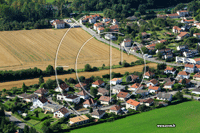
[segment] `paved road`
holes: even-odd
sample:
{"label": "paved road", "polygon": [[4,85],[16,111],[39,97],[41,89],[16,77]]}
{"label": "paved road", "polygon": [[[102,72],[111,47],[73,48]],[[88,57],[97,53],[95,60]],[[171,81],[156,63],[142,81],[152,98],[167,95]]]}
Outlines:
{"label": "paved road", "polygon": [[[82,28],[83,29],[96,38],[100,41],[104,42],[105,43],[110,44],[110,45],[120,49],[120,46],[112,42],[108,41],[103,38],[100,38],[100,35],[96,34],[96,32],[91,29],[87,28],[85,25],[81,24],[73,18],[71,19],[77,23],[79,23],[79,24]],[[166,63],[167,65],[176,66],[183,66],[182,64],[174,63],[168,63],[163,61],[159,61],[154,58],[145,58],[146,60],[157,63]],[[135,52],[130,52],[130,54],[134,55],[140,58],[144,58],[141,56],[143,55]],[[140,45],[142,45],[137,42],[134,42],[134,44]]]}
{"label": "paved road", "polygon": [[24,129],[24,128],[26,124],[21,121],[15,117],[10,114],[11,113],[5,112],[6,116],[10,118],[8,119],[13,122],[19,127],[22,129]]}

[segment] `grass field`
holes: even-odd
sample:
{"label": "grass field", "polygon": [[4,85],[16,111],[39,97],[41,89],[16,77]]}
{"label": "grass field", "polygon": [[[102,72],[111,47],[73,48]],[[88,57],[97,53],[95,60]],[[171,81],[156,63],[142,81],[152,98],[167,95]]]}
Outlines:
{"label": "grass field", "polygon": [[[111,133],[130,133],[134,132],[143,133],[196,133],[200,131],[200,120],[199,122],[200,116],[199,110],[200,106],[200,102],[196,101],[188,101],[190,102],[180,103],[182,104],[173,105],[159,109],[154,110],[140,114],[138,114],[124,118],[124,119],[117,120],[113,122],[109,122],[97,125],[79,129],[71,131],[71,133],[100,133],[104,132]],[[176,128],[157,128],[156,124],[176,124]]]}
{"label": "grass field", "polygon": [[[37,78],[33,79],[31,79],[15,81],[0,83],[0,91],[5,88],[6,89],[11,89],[13,87],[22,87],[23,82],[27,85],[32,85],[38,83],[39,79]],[[141,72],[143,69],[144,65],[140,65],[138,66],[123,68],[118,68],[111,70],[114,72],[120,73],[123,74],[127,71],[131,73],[132,72],[137,71]],[[101,77],[102,75],[109,74],[109,70],[100,70],[102,71],[90,72],[84,72],[78,73],[79,78],[81,76],[85,76],[87,78],[91,77],[92,75],[95,76],[99,76]],[[71,74],[59,75],[58,78],[64,80],[66,78],[70,79],[68,78],[72,77],[70,78],[76,78],[76,76],[74,72],[73,74]],[[49,79],[55,80],[55,76],[50,76],[52,77],[44,77],[44,79],[45,81]],[[149,63],[148,66],[151,67],[155,67],[158,65],[154,63]]]}
{"label": "grass field", "polygon": [[[68,29],[61,29],[57,30],[51,29],[41,29],[39,30],[32,30],[10,31],[4,31],[0,32],[0,50],[1,48],[0,57],[0,70],[9,70],[26,69],[30,68],[37,67],[43,70],[50,64],[54,66],[57,48],[61,39],[67,30]],[[74,68],[74,66],[77,54],[82,45],[92,36],[80,28],[74,28],[69,31],[62,44],[59,51],[58,56],[58,65],[70,66],[68,68]],[[88,42],[83,48],[80,53],[77,64],[79,68],[83,68],[85,64],[89,63],[90,65],[98,67],[102,66],[104,63],[107,67],[109,64],[109,46],[96,40],[94,38]],[[112,48],[112,63],[117,65],[120,60],[121,55],[119,50]],[[138,59],[132,55],[128,56],[125,52],[123,55],[123,59],[130,63]]]}

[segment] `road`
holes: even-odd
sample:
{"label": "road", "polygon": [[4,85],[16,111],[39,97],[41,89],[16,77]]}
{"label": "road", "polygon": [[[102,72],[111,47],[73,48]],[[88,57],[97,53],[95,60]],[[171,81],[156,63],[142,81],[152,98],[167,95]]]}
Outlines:
{"label": "road", "polygon": [[10,118],[9,119],[10,121],[15,123],[16,125],[22,129],[24,129],[24,128],[26,124],[21,121],[15,117],[10,114],[11,113],[5,112],[6,116]]}
{"label": "road", "polygon": [[[86,31],[100,41],[101,41],[105,43],[109,44],[114,47],[120,49],[120,46],[112,42],[108,41],[103,38],[100,38],[100,35],[96,34],[96,32],[91,29],[87,28],[85,25],[81,24],[73,18],[72,19],[72,20],[79,24],[82,28],[82,29]],[[176,66],[183,66],[182,64],[174,63],[170,63],[162,61],[159,61],[154,58],[145,58],[148,62],[149,61],[157,63],[166,63],[167,65]],[[135,52],[133,52],[131,50],[130,54],[134,55],[140,58],[144,58],[142,56],[143,55]],[[137,43],[139,42],[135,42],[133,43],[139,46],[142,44]]]}

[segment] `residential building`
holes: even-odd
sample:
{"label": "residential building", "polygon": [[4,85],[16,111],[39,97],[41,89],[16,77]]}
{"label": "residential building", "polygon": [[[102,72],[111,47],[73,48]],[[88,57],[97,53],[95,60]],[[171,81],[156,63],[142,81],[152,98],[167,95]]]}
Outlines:
{"label": "residential building", "polygon": [[113,19],[113,21],[112,25],[117,25],[118,23],[119,22],[115,19]]}
{"label": "residential building", "polygon": [[167,17],[172,18],[179,18],[180,17],[179,14],[175,13],[173,14],[167,14],[166,13]]}
{"label": "residential building", "polygon": [[105,115],[105,111],[104,110],[100,110],[98,109],[94,111],[91,113],[91,116],[94,118],[100,119]]}
{"label": "residential building", "polygon": [[105,34],[104,38],[105,36],[105,39],[110,40],[115,40],[116,38],[114,35],[110,34]]}
{"label": "residential building", "polygon": [[144,78],[147,78],[148,79],[155,76],[156,75],[152,72],[148,71],[144,74]]}
{"label": "residential building", "polygon": [[96,19],[94,17],[90,17],[88,20],[90,21],[87,21],[91,24],[92,24],[96,23]]}
{"label": "residential building", "polygon": [[110,18],[105,18],[104,16],[103,21],[103,22],[107,22],[111,20]]}
{"label": "residential building", "polygon": [[195,58],[197,59],[194,59],[195,64],[200,64],[200,58]]}
{"label": "residential building", "polygon": [[116,114],[116,116],[119,112],[120,114],[121,108],[119,105],[113,105],[110,109],[110,113],[112,113],[112,112]]}
{"label": "residential building", "polygon": [[54,91],[59,92],[68,91],[69,89],[69,85],[65,84],[67,83],[62,83],[62,84],[55,88]]}
{"label": "residential building", "polygon": [[117,95],[117,100],[119,100],[126,101],[130,96],[131,95],[127,92],[119,92]]}
{"label": "residential building", "polygon": [[75,85],[75,88],[80,90],[85,89],[87,88],[87,84],[85,83],[79,83]]}
{"label": "residential building", "polygon": [[172,90],[173,86],[175,83],[175,81],[168,81],[165,83],[163,88],[166,89]]}
{"label": "residential building", "polygon": [[142,38],[147,38],[148,34],[146,32],[142,32],[142,34],[141,32]]}
{"label": "residential building", "polygon": [[151,86],[155,86],[158,85],[158,81],[155,79],[151,79],[150,81],[146,83],[147,87]]}
{"label": "residential building", "polygon": [[47,103],[45,106],[44,104],[42,109],[46,112],[49,111],[50,112],[54,112],[59,109],[59,106],[57,104],[53,104]]}
{"label": "residential building", "polygon": [[41,89],[35,91],[34,94],[38,95],[39,96],[46,95],[48,92],[49,91],[43,88],[39,88]]}
{"label": "residential building", "polygon": [[183,45],[181,46],[177,46],[177,50],[179,51],[183,51],[188,50],[188,46]]}
{"label": "residential building", "polygon": [[154,102],[155,101],[151,98],[147,98],[149,99],[141,99],[140,102],[141,106],[143,104],[147,106],[151,106]]}
{"label": "residential building", "polygon": [[80,91],[78,94],[77,92],[77,96],[78,96],[83,99],[88,99],[89,97],[89,96],[85,90]]}
{"label": "residential building", "polygon": [[148,90],[143,90],[141,89],[140,91],[140,89],[136,91],[135,94],[140,94],[141,96],[145,96],[149,94]]}
{"label": "residential building", "polygon": [[101,95],[106,96],[104,95],[109,95],[109,91],[107,89],[103,88],[98,88],[98,92],[97,95]]}
{"label": "residential building", "polygon": [[71,118],[69,118],[69,122],[71,126],[77,124],[75,125],[79,125],[84,124],[89,122],[89,118],[85,115],[80,115],[82,116],[78,116]]}
{"label": "residential building", "polygon": [[159,18],[166,19],[167,17],[167,15],[165,15],[157,14],[157,18]]}
{"label": "residential building", "polygon": [[200,87],[197,88],[193,90],[192,91],[193,95],[194,94],[200,95]]}
{"label": "residential building", "polygon": [[83,101],[83,106],[84,108],[93,107],[97,105],[97,101],[91,98],[89,99],[87,99],[84,103]]}
{"label": "residential building", "polygon": [[128,99],[130,100],[126,101],[126,109],[130,108],[131,109],[137,110],[140,104],[140,102],[138,102],[132,99]]}
{"label": "residential building", "polygon": [[112,32],[118,32],[119,30],[119,26],[117,25],[113,25],[109,27],[111,33]]}
{"label": "residential building", "polygon": [[190,75],[188,72],[184,71],[180,71],[177,75],[177,77],[189,79]]}
{"label": "residential building", "polygon": [[128,38],[124,39],[124,40],[121,44],[121,46],[126,47],[131,47],[131,42],[132,42],[130,38]]}
{"label": "residential building", "polygon": [[61,95],[63,94],[57,94],[57,100],[64,100],[68,102],[72,102],[78,104],[80,101],[80,97],[76,95],[71,94],[67,94]]}
{"label": "residential building", "polygon": [[186,37],[187,37],[191,36],[187,33],[189,32],[180,32],[180,33],[177,37],[177,39],[181,40],[182,39]]}
{"label": "residential building", "polygon": [[47,105],[48,101],[48,99],[47,99],[43,96],[42,96],[37,99],[33,100],[33,107],[36,108],[38,107],[43,108],[44,105]]}
{"label": "residential building", "polygon": [[104,25],[102,24],[104,23],[96,23],[93,25],[93,29],[96,30]]}
{"label": "residential building", "polygon": [[125,90],[125,86],[121,85],[117,85],[115,86],[111,86],[111,89],[113,94],[117,94],[122,91]]}
{"label": "residential building", "polygon": [[135,75],[128,75],[131,77],[131,81],[129,82],[136,82],[134,81],[139,80],[139,76]]}
{"label": "residential building", "polygon": [[193,76],[194,81],[195,80],[200,80],[200,73],[199,72],[197,73]]}
{"label": "residential building", "polygon": [[144,87],[139,83],[135,83],[131,86],[130,86],[129,90],[132,91],[136,91],[138,89],[142,89]]}
{"label": "residential building", "polygon": [[181,11],[177,11],[177,13],[180,17],[184,17],[189,15],[189,12],[186,10],[179,10]]}
{"label": "residential building", "polygon": [[164,57],[165,61],[166,59],[170,59],[173,58],[173,54],[168,54],[164,55]]}
{"label": "residential building", "polygon": [[111,82],[109,83],[114,85],[122,83],[122,78],[114,78],[110,81]]}
{"label": "residential building", "polygon": [[184,70],[185,71],[189,73],[194,73],[195,69],[195,65],[193,64],[186,64]]}
{"label": "residential building", "polygon": [[172,67],[169,66],[168,65],[164,71],[164,73],[168,74],[169,73],[174,75],[176,73],[176,69]]}
{"label": "residential building", "polygon": [[161,100],[165,100],[170,101],[172,100],[172,94],[167,93],[163,92],[159,92],[157,95],[157,99]]}
{"label": "residential building", "polygon": [[173,26],[172,32],[176,34],[177,33],[179,33],[183,31],[182,29],[177,26]]}
{"label": "residential building", "polygon": [[67,117],[70,113],[66,107],[63,107],[54,112],[54,117],[57,118]]}
{"label": "residential building", "polygon": [[137,20],[137,17],[135,16],[130,16],[126,18],[127,20],[132,21]]}
{"label": "residential building", "polygon": [[104,29],[104,27],[99,27],[97,30],[98,34],[100,34],[100,33],[104,32],[105,27]]}
{"label": "residential building", "polygon": [[99,99],[99,100],[101,104],[105,104],[109,105],[109,102],[113,100],[113,99],[108,96],[101,96]]}
{"label": "residential building", "polygon": [[53,26],[54,24],[56,30],[57,29],[65,28],[65,22],[62,20],[54,20],[52,24]]}
{"label": "residential building", "polygon": [[185,80],[185,84],[188,85],[192,82],[189,82],[192,80],[189,79],[182,79],[177,83],[182,84],[183,80]]}
{"label": "residential building", "polygon": [[183,53],[183,57],[184,56],[187,58],[193,58],[194,56],[194,54],[192,52],[188,51],[189,52],[184,51]]}
{"label": "residential building", "polygon": [[98,80],[92,83],[92,87],[103,87],[105,84],[105,82],[101,80]]}
{"label": "residential building", "polygon": [[157,92],[161,90],[159,86],[149,86],[148,91],[151,93],[159,93]]}
{"label": "residential building", "polygon": [[28,102],[32,102],[39,97],[37,96],[39,95],[33,94],[28,94],[24,93],[20,95],[18,95],[18,97],[24,99],[22,100]]}
{"label": "residential building", "polygon": [[167,42],[167,40],[163,40],[165,39],[161,40],[158,40],[158,43],[163,43]]}

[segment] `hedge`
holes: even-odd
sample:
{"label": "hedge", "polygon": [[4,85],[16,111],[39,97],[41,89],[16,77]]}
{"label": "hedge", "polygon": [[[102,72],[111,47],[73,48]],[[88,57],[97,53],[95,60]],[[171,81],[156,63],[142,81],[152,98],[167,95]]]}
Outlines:
{"label": "hedge", "polygon": [[40,121],[44,121],[44,120],[49,118],[49,116],[46,116],[42,118],[34,117],[36,116],[31,116],[29,115],[28,117],[34,120]]}

